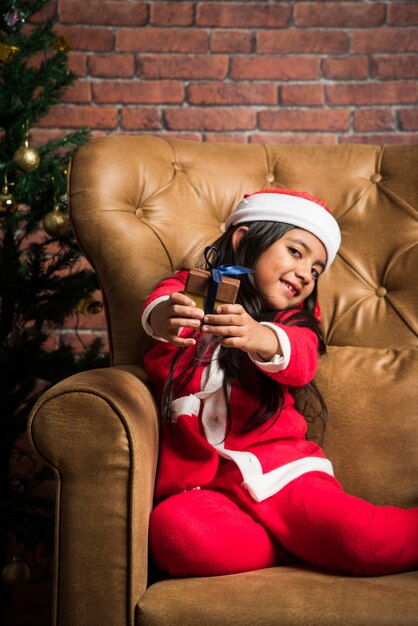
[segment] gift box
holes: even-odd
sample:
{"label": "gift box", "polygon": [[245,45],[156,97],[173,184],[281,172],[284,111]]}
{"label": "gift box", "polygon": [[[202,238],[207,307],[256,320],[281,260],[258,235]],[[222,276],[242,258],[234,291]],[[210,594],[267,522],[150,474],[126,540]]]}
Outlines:
{"label": "gift box", "polygon": [[[206,311],[207,298],[209,290],[210,284],[212,280],[210,271],[195,269],[191,269],[186,282],[185,294],[196,302],[197,307],[206,312],[213,312],[211,311]],[[221,283],[216,285],[216,292],[215,303],[213,308],[214,312],[218,306],[222,304],[234,304],[236,301],[240,284],[240,280],[223,275],[221,279]]]}

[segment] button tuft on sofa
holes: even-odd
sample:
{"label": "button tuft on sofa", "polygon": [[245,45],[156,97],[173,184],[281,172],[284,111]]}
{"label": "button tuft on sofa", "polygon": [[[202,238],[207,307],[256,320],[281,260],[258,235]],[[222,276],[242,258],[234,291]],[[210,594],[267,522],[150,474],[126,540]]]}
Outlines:
{"label": "button tuft on sofa", "polygon": [[377,288],[375,294],[379,297],[383,297],[387,294],[387,290],[385,287],[381,286]]}

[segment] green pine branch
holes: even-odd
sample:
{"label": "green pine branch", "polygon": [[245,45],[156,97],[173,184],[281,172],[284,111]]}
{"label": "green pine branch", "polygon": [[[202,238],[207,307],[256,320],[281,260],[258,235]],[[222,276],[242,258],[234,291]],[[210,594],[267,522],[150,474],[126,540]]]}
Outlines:
{"label": "green pine branch", "polygon": [[[83,128],[50,140],[36,147],[40,157],[39,166],[33,172],[22,171],[14,161],[15,152],[25,143],[25,131],[29,131],[29,143],[32,148],[30,131],[62,97],[66,90],[77,78],[68,68],[68,54],[58,49],[52,21],[39,24],[30,24],[31,17],[51,0],[2,0],[0,15],[0,43],[20,49],[11,59],[0,61],[0,190],[7,178],[9,189],[18,206],[16,212],[0,210],[0,457],[3,463],[0,473],[3,489],[6,485],[7,463],[14,441],[25,431],[29,412],[42,391],[61,380],[77,372],[109,364],[99,338],[83,345],[82,334],[77,334],[83,349],[79,354],[59,331],[67,318],[77,319],[76,308],[81,299],[94,293],[99,285],[93,270],[79,268],[81,253],[70,228],[65,234],[47,234],[42,222],[57,204],[65,213],[66,175],[69,160],[77,149],[89,139],[89,129]],[[7,24],[8,12],[21,11],[15,24]],[[51,339],[60,338],[55,350]],[[4,501],[10,501],[10,492],[5,493]],[[16,520],[9,518],[8,524],[12,528]]]}

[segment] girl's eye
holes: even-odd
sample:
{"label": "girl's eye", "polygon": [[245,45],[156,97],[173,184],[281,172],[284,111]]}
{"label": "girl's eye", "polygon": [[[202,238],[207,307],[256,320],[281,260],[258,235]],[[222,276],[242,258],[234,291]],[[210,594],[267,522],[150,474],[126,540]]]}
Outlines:
{"label": "girl's eye", "polygon": [[298,249],[291,247],[288,248],[288,249],[291,255],[295,257],[296,258],[301,258],[301,254]]}
{"label": "girl's eye", "polygon": [[311,271],[313,279],[316,280],[318,279],[320,275],[318,271],[314,268],[313,267]]}

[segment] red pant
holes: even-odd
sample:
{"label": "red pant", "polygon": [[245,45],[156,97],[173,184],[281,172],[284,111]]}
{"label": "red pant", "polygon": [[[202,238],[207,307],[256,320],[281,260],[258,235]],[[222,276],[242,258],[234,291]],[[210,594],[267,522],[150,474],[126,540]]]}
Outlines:
{"label": "red pant", "polygon": [[260,503],[256,502],[240,487],[235,470],[218,477],[208,488],[177,494],[161,502],[152,513],[150,523],[150,543],[151,555],[157,567],[173,576],[220,575],[264,568],[287,563],[294,557],[317,567],[357,575],[373,575],[393,573],[418,567],[418,509],[407,510],[389,506],[375,506],[363,500],[344,493],[336,480],[324,474],[311,472],[292,482],[277,494]]}

